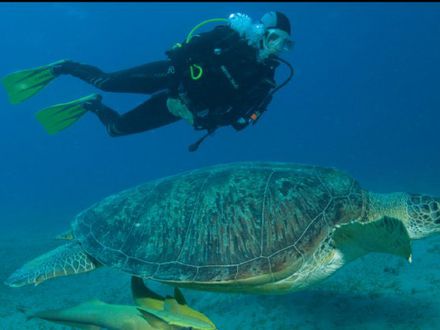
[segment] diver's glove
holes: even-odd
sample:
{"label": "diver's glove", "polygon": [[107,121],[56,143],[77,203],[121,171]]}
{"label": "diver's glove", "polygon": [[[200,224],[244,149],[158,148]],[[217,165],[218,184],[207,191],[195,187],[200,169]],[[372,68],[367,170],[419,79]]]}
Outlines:
{"label": "diver's glove", "polygon": [[240,117],[230,125],[237,131],[239,131],[245,128],[249,125],[249,121],[242,117]]}

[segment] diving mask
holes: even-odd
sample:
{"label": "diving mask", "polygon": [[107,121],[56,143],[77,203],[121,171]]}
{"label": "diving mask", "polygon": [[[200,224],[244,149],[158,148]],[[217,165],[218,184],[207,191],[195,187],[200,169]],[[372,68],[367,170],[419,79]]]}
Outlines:
{"label": "diving mask", "polygon": [[271,28],[266,31],[262,41],[263,48],[273,54],[278,53],[285,51],[292,50],[294,43],[290,38],[289,34],[283,30],[275,28]]}

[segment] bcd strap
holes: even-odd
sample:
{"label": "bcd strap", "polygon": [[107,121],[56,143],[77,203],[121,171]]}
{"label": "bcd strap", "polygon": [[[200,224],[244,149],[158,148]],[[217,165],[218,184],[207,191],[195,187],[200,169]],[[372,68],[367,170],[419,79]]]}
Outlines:
{"label": "bcd strap", "polygon": [[212,130],[208,130],[208,131],[205,135],[200,138],[195,142],[188,147],[188,149],[191,153],[192,152],[196,151],[204,140],[215,132],[216,129],[210,129]]}
{"label": "bcd strap", "polygon": [[[209,19],[202,22],[194,27],[190,32],[187,37],[185,41],[188,44],[191,40],[195,31],[201,27],[209,23],[210,23],[228,22],[228,19],[224,18],[212,18],[214,19]],[[197,80],[201,78],[203,74],[203,70],[202,67],[196,64],[192,64],[191,66],[190,64],[190,71],[191,77],[193,80]],[[194,69],[195,69],[199,70],[197,74],[195,74]],[[182,46],[180,43],[178,47]]]}

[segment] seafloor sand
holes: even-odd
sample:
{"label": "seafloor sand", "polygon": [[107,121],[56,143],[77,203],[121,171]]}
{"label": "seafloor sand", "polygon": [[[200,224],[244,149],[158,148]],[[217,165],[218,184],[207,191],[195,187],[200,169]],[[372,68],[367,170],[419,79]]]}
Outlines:
{"label": "seafloor sand", "polygon": [[[331,278],[312,290],[280,296],[261,296],[206,293],[187,290],[183,290],[189,303],[209,316],[221,330],[232,329],[248,330],[263,329],[277,330],[302,329],[440,329],[440,237],[413,243],[413,263],[409,264],[402,259],[387,255],[373,254],[363,258],[345,267]],[[102,269],[94,272],[73,277],[65,277],[46,282],[37,287],[9,288],[0,284],[0,329],[68,329],[48,322],[33,320],[27,321],[23,315],[15,310],[18,305],[37,310],[71,306],[96,297],[110,303],[131,304],[129,284],[129,276],[111,269]],[[2,281],[14,270],[24,262],[61,243],[52,239],[53,233],[32,230],[28,230],[21,234],[14,232],[3,232],[1,236],[0,256],[1,260],[0,277]],[[151,287],[163,294],[173,292],[170,288],[150,283]]]}

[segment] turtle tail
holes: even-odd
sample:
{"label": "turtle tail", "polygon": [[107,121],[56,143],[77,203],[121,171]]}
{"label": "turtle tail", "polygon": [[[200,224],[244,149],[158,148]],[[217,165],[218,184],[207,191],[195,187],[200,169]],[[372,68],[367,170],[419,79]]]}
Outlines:
{"label": "turtle tail", "polygon": [[5,284],[11,287],[20,287],[25,285],[34,284],[35,286],[51,278],[62,276],[72,275],[90,271],[98,267],[99,263],[86,253],[77,242],[73,242],[58,247],[28,262],[9,276],[9,277],[5,282]]}

